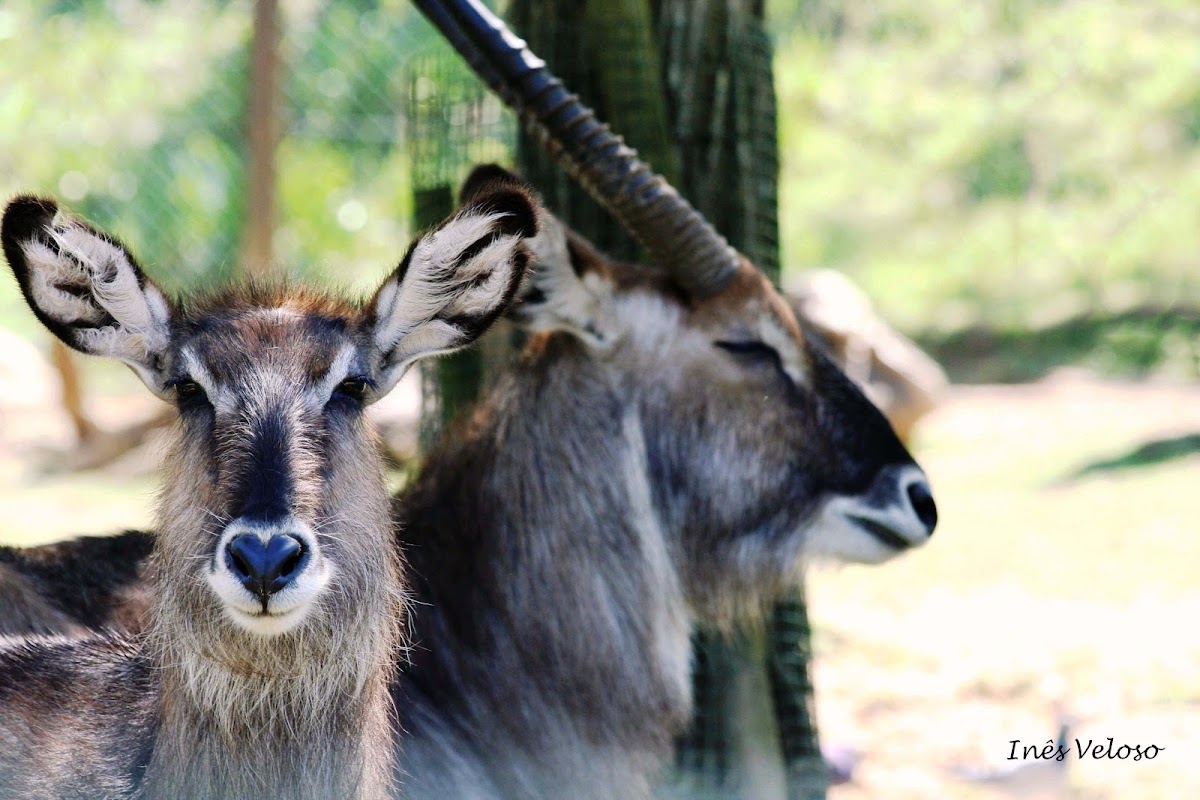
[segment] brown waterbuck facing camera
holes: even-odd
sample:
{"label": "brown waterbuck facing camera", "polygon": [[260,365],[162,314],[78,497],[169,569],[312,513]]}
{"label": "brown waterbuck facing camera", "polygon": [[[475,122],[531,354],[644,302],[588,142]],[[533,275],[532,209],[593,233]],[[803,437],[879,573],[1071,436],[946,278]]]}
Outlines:
{"label": "brown waterbuck facing camera", "polygon": [[534,210],[523,191],[481,186],[458,213],[414,244],[400,265],[366,304],[349,303],[310,289],[247,287],[173,303],[147,278],[123,246],[40,198],[22,197],[11,202],[3,217],[3,250],[30,307],[51,332],[73,348],[126,362],[155,394],[177,405],[179,414],[157,511],[157,540],[145,580],[151,604],[146,630],[138,636],[8,638],[0,651],[0,798],[384,798],[392,795],[393,713],[387,689],[402,643],[405,587],[393,539],[382,461],[363,408],[390,390],[414,360],[469,344],[506,308],[516,291],[527,261],[523,241],[535,231]]}

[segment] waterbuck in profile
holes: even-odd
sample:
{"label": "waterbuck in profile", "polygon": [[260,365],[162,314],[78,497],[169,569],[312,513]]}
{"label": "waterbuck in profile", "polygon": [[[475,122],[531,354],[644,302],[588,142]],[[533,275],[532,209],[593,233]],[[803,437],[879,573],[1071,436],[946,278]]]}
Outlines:
{"label": "waterbuck in profile", "polygon": [[59,339],[80,350],[117,359],[129,365],[155,394],[177,405],[179,413],[157,510],[157,536],[144,584],[152,601],[145,630],[137,636],[7,638],[0,650],[0,798],[354,798],[380,800],[394,795],[394,713],[388,690],[401,645],[406,590],[394,541],[382,460],[363,407],[391,389],[415,359],[460,348],[478,336],[513,298],[526,266],[525,239],[534,232],[534,209],[520,190],[481,188],[458,213],[414,244],[399,266],[366,304],[348,303],[313,290],[251,287],[173,303],[146,277],[122,245],[39,198],[19,197],[5,210],[2,231],[4,253],[33,312]]}
{"label": "waterbuck in profile", "polygon": [[[690,630],[698,620],[721,626],[750,618],[799,582],[805,562],[815,557],[877,563],[927,541],[937,516],[926,479],[879,413],[825,355],[805,341],[790,308],[756,269],[743,262],[720,292],[699,298],[670,272],[611,262],[543,211],[534,251],[534,271],[513,314],[532,333],[517,363],[473,413],[429,455],[417,479],[396,499],[397,530],[412,578],[411,663],[399,673],[395,701],[406,730],[400,761],[409,798],[648,798],[674,738],[690,716]],[[475,179],[495,181],[499,172],[486,168]]]}
{"label": "waterbuck in profile", "polygon": [[[937,522],[928,481],[879,412],[799,327],[793,311],[759,271],[732,248],[695,210],[603,125],[477,0],[415,0],[418,6],[580,182],[646,246],[657,270],[613,263],[545,216],[534,246],[535,272],[517,314],[534,333],[517,364],[457,434],[448,436],[395,507],[419,611],[413,617],[412,664],[400,673],[395,692],[408,734],[400,758],[410,798],[647,799],[690,712],[689,631],[698,620],[721,626],[750,616],[796,583],[806,559],[822,555],[875,563],[928,540]],[[498,171],[486,168],[474,181],[496,181]]]}

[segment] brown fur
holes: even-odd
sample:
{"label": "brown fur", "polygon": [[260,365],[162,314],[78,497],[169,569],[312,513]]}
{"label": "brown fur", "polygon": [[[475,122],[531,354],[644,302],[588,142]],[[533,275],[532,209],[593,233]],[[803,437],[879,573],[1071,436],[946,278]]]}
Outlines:
{"label": "brown fur", "polygon": [[5,615],[0,621],[0,635],[58,634],[81,635],[87,630],[47,599],[29,577],[23,575],[6,565],[0,565],[0,593],[5,599]]}
{"label": "brown fur", "polygon": [[0,547],[0,635],[74,634],[111,627],[120,630],[139,631],[149,607],[149,598],[142,582],[142,564],[151,551],[154,537],[142,532],[128,531],[118,535],[106,537],[87,537],[28,548]]}

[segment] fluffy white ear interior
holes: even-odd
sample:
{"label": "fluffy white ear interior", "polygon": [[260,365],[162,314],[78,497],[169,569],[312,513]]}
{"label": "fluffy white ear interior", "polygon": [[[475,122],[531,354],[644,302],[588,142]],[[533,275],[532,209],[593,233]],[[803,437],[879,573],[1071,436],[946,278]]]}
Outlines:
{"label": "fluffy white ear interior", "polygon": [[419,326],[441,315],[460,299],[456,289],[492,269],[492,260],[483,257],[509,253],[520,242],[514,237],[499,237],[466,263],[458,263],[472,246],[491,235],[501,214],[486,214],[457,218],[418,241],[410,254],[406,270],[390,277],[379,292],[376,304],[378,322],[375,335],[376,345],[385,352],[392,349]]}
{"label": "fluffy white ear interior", "polygon": [[[489,210],[485,207],[465,209],[436,230],[415,243],[405,262],[381,287],[375,298],[375,345],[382,357],[381,393],[395,385],[408,367],[419,359],[457,350],[473,342],[510,303],[526,266],[525,231],[533,225],[511,219],[518,211]],[[532,218],[532,209],[524,199],[525,214]]]}
{"label": "fluffy white ear interior", "polygon": [[20,243],[27,271],[26,281],[29,300],[54,326],[54,332],[75,347],[85,352],[117,359],[131,366],[153,391],[162,393],[155,374],[158,358],[167,348],[170,332],[170,305],[161,291],[145,278],[123,249],[88,228],[66,220],[58,219],[44,229],[44,238],[29,239]]}

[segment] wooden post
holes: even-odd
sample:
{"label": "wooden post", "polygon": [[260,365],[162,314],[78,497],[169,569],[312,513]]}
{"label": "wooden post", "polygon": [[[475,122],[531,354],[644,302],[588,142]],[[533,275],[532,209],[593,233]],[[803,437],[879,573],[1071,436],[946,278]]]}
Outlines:
{"label": "wooden post", "polygon": [[275,152],[280,138],[279,107],[280,68],[279,60],[280,20],[278,0],[256,0],[251,57],[251,70],[246,117],[247,159],[247,206],[242,248],[242,265],[252,275],[263,275],[269,271],[273,262],[272,240],[276,218]]}
{"label": "wooden post", "polygon": [[88,417],[84,408],[83,391],[77,363],[74,355],[67,346],[57,339],[53,339],[51,345],[51,361],[60,378],[62,403],[74,429],[77,443],[82,445],[93,439],[97,432],[96,426]]}

